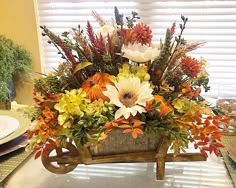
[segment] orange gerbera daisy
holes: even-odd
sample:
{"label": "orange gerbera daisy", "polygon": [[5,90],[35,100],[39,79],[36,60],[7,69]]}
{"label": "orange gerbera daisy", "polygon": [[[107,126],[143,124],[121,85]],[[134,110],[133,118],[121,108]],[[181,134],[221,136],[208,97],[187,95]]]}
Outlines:
{"label": "orange gerbera daisy", "polygon": [[92,101],[96,100],[101,98],[101,99],[105,101],[109,101],[109,98],[105,96],[102,92],[106,90],[106,86],[107,84],[112,85],[114,85],[112,81],[109,78],[110,75],[106,73],[101,73],[99,72],[94,75],[90,77],[82,84],[82,88],[86,93],[86,97],[90,99]]}
{"label": "orange gerbera daisy", "polygon": [[160,107],[160,111],[158,113],[160,117],[163,116],[167,115],[169,112],[173,110],[173,108],[168,104],[167,103],[165,99],[163,99],[165,98],[159,95],[154,95],[154,99],[153,99],[147,102],[146,107],[147,110],[149,111],[154,110],[153,101],[154,100],[156,103],[161,102]]}

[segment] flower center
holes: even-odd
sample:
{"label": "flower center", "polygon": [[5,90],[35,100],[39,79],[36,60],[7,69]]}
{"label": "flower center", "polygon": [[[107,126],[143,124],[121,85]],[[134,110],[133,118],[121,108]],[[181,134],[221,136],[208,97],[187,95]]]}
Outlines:
{"label": "flower center", "polygon": [[97,83],[93,80],[89,80],[89,86],[92,87]]}
{"label": "flower center", "polygon": [[135,106],[135,102],[137,101],[137,96],[134,94],[130,92],[125,92],[127,93],[122,94],[119,99],[120,99],[121,103],[125,105],[126,107],[130,107]]}

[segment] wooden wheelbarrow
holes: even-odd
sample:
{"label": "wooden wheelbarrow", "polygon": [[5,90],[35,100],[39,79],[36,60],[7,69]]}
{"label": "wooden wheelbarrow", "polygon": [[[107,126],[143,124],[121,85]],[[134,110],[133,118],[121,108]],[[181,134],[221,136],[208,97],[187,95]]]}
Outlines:
{"label": "wooden wheelbarrow", "polygon": [[[169,147],[166,137],[159,137],[158,141],[159,142],[155,145],[156,149],[150,148],[143,149],[135,151],[128,149],[130,151],[123,151],[121,152],[116,149],[114,150],[118,152],[111,151],[99,153],[94,152],[90,147],[77,147],[71,143],[67,142],[64,147],[58,147],[54,149],[47,149],[47,155],[42,155],[41,159],[43,164],[45,168],[51,172],[59,174],[63,174],[72,171],[76,168],[78,164],[84,164],[88,165],[102,163],[127,162],[156,162],[156,180],[163,180],[165,175],[165,162],[171,162],[194,161],[205,161],[206,157],[199,153],[182,153],[177,156],[173,156],[173,154],[167,152]],[[144,145],[142,140],[141,143],[135,143],[135,148],[139,148],[139,146]],[[112,144],[107,148],[114,148],[118,144],[114,145],[111,141]],[[130,145],[126,141],[125,145]]]}

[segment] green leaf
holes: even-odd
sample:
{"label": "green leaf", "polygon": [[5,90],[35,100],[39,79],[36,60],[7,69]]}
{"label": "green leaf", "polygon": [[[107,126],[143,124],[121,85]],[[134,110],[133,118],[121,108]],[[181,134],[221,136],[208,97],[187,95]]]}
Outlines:
{"label": "green leaf", "polygon": [[83,69],[88,66],[93,64],[90,62],[83,62],[81,63],[80,63],[75,67],[74,74],[81,70],[82,69]]}

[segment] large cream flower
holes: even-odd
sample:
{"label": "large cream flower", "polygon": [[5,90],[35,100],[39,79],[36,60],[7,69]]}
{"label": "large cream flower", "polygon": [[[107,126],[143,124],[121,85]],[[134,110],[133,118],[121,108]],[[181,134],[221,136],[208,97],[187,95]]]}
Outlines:
{"label": "large cream flower", "polygon": [[152,61],[158,56],[160,51],[156,48],[150,47],[146,45],[141,45],[140,43],[136,43],[132,44],[129,43],[127,46],[123,45],[122,50],[123,54],[124,53],[123,57],[125,57],[132,61],[140,63],[146,62],[151,60]]}
{"label": "large cream flower", "polygon": [[150,86],[149,82],[141,82],[139,78],[137,77],[131,77],[127,78],[123,77],[119,77],[119,81],[115,82],[115,86],[111,85],[106,86],[107,90],[102,93],[107,96],[110,100],[110,102],[114,104],[119,107],[120,107],[115,113],[115,119],[117,119],[123,116],[127,119],[132,115],[134,116],[138,113],[137,112],[141,113],[145,112],[145,108],[146,102],[147,101],[153,98],[152,91],[153,91],[150,87]]}

